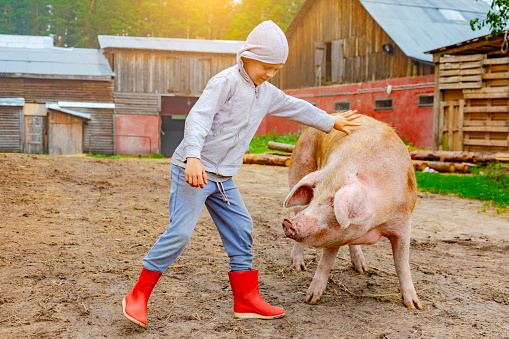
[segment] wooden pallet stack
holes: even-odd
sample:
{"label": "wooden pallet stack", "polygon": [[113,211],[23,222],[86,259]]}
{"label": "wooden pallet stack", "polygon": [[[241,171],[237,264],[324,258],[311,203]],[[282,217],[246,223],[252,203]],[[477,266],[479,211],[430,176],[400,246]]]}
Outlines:
{"label": "wooden pallet stack", "polygon": [[481,152],[507,152],[509,148],[509,57],[489,58],[484,54],[450,57],[440,57],[439,87],[445,100],[440,103],[440,109],[439,134],[443,150]]}

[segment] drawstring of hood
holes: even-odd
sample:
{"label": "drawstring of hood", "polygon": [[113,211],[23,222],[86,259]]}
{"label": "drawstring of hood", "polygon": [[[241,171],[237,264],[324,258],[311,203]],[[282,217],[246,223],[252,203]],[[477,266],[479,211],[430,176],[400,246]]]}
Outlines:
{"label": "drawstring of hood", "polygon": [[216,182],[218,189],[222,196],[224,202],[228,202],[227,203],[229,206],[230,204],[226,195],[226,193],[222,182]]}

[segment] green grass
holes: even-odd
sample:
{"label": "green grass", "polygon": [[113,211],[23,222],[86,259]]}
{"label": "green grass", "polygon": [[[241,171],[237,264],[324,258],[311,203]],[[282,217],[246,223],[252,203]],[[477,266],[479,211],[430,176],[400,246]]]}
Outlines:
{"label": "green grass", "polygon": [[131,158],[135,158],[154,159],[160,159],[164,158],[164,155],[159,153],[153,154],[150,156],[143,157],[141,154],[136,154],[138,155],[134,157],[132,156],[120,155],[108,156],[101,154],[92,154],[90,152],[87,156],[95,158],[112,159]]}
{"label": "green grass", "polygon": [[283,143],[296,145],[295,144],[302,132],[300,132],[293,134],[285,134],[281,136],[274,133],[271,133],[254,137],[250,143],[249,150],[252,154],[253,153],[278,152],[273,150],[269,150],[267,146],[269,141],[273,141]]}
{"label": "green grass", "polygon": [[452,174],[430,173],[416,172],[417,184],[422,191],[441,194],[453,194],[462,198],[477,199],[485,202],[485,207],[490,206],[495,207],[498,213],[508,212],[509,200],[509,169],[507,165],[497,164],[493,163],[484,167],[473,169],[474,174],[470,175],[460,174]]}

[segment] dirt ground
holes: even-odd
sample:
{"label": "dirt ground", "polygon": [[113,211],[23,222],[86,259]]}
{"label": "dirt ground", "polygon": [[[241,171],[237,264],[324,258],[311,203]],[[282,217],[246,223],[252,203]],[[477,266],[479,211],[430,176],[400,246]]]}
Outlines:
{"label": "dirt ground", "polygon": [[341,249],[332,271],[324,297],[318,305],[307,305],[303,300],[316,268],[320,250],[310,248],[304,254],[309,271],[297,273],[289,266],[293,240],[284,237],[281,221],[292,213],[280,207],[287,193],[287,168],[244,164],[235,180],[254,219],[254,267],[260,271],[260,290],[267,301],[285,308],[288,316],[275,320],[234,320],[233,315],[233,299],[229,285],[227,257],[216,229],[206,211],[202,213],[191,242],[182,255],[163,275],[149,302],[149,326],[144,329],[126,320],[121,312],[121,300],[137,280],[143,257],[166,227],[168,220],[167,203],[170,189],[169,160],[73,158],[0,153],[0,338],[389,338],[509,338],[509,214],[480,213],[482,202],[421,193],[414,212],[410,263],[417,292],[425,309],[421,311],[405,309],[401,301],[389,242],[384,238],[374,245],[362,247],[371,270],[361,275],[351,268],[346,247]]}

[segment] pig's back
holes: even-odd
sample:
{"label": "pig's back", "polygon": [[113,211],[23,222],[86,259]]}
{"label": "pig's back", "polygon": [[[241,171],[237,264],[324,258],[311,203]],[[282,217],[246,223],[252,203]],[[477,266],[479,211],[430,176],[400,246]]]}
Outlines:
{"label": "pig's back", "polygon": [[410,156],[406,146],[395,132],[389,125],[367,116],[362,116],[355,121],[361,122],[362,126],[349,128],[352,133],[347,136],[343,133],[335,130],[328,134],[323,133],[317,136],[321,139],[321,154],[316,156],[322,157],[321,168],[329,167],[330,176],[338,179],[337,185],[342,185],[341,179],[353,174],[358,175],[359,179],[370,193],[373,204],[383,209],[387,201],[391,201],[403,209],[413,210],[416,198],[416,185],[415,176]]}

